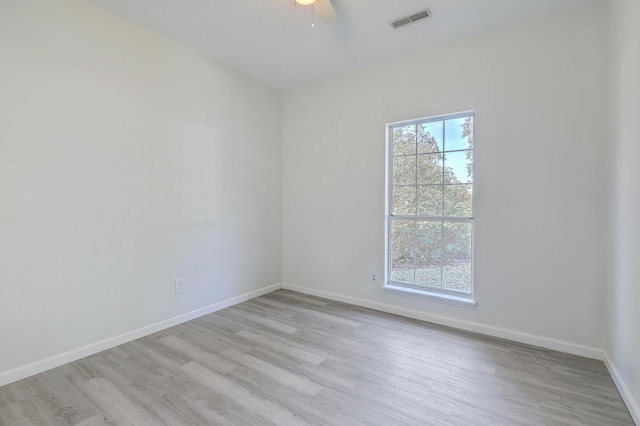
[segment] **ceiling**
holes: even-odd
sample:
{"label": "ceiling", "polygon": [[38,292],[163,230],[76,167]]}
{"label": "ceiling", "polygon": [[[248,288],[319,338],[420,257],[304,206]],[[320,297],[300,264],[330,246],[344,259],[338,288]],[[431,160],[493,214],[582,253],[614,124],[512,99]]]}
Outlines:
{"label": "ceiling", "polygon": [[[339,18],[326,26],[315,16],[315,26],[311,27],[312,6],[294,6],[294,0],[90,0],[95,3],[193,48],[231,67],[277,88],[287,88],[351,70],[364,67],[545,14],[586,3],[591,0],[331,0]],[[427,8],[434,16],[397,29],[390,27],[390,22]]]}

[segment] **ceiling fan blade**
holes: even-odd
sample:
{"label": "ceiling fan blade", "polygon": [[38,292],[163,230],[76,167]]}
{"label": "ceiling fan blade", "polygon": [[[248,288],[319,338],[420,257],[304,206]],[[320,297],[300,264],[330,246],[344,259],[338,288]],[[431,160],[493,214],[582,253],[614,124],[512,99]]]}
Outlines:
{"label": "ceiling fan blade", "polygon": [[324,24],[332,23],[337,17],[336,13],[330,1],[331,0],[316,0],[313,4],[314,8],[320,19]]}

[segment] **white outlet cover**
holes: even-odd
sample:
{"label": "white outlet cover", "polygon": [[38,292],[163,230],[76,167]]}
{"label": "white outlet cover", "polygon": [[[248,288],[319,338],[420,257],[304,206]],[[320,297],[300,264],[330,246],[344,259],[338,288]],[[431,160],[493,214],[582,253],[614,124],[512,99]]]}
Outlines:
{"label": "white outlet cover", "polygon": [[184,279],[176,279],[175,282],[175,294],[179,294],[184,292]]}

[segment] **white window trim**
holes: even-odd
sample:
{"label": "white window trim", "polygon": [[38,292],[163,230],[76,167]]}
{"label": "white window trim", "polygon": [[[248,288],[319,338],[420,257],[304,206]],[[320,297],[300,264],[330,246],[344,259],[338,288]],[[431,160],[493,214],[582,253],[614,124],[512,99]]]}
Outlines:
{"label": "white window trim", "polygon": [[[472,194],[472,217],[418,216],[391,216],[392,202],[392,177],[391,179],[393,157],[392,153],[392,128],[401,126],[466,117],[470,115],[475,117],[475,111],[470,110],[454,113],[389,123],[386,124],[385,168],[385,262],[383,290],[389,293],[418,298],[472,309],[476,307],[477,303],[475,299],[474,267],[475,259],[474,247],[475,221],[475,190]],[[391,219],[402,219],[406,217],[411,220],[438,220],[468,222],[472,224],[471,259],[472,276],[471,281],[471,292],[467,294],[443,291],[436,291],[398,284],[390,282],[391,260],[390,252],[391,230]],[[473,154],[475,167],[475,140],[474,138]],[[476,178],[474,174],[473,184],[475,189]]]}
{"label": "white window trim", "polygon": [[478,304],[473,297],[453,295],[453,294],[436,292],[409,287],[393,285],[387,282],[382,287],[386,292],[405,296],[409,296],[428,300],[473,309]]}

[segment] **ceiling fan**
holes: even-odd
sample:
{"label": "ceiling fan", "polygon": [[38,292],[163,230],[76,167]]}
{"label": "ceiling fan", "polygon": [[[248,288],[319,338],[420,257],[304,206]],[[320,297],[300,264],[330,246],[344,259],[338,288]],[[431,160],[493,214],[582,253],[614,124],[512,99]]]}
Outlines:
{"label": "ceiling fan", "polygon": [[313,5],[315,11],[322,22],[326,24],[333,22],[337,17],[336,13],[330,1],[331,0],[295,0],[297,4],[304,5]]}

